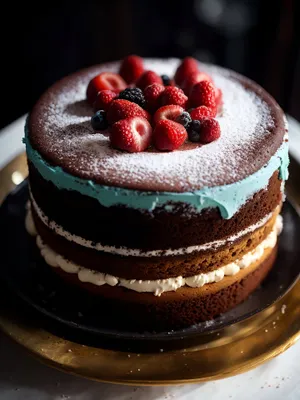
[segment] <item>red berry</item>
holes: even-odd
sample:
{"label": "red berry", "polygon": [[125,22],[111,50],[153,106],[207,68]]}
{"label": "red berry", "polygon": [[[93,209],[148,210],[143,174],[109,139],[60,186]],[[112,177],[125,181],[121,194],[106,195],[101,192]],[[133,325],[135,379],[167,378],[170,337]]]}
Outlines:
{"label": "red berry", "polygon": [[114,98],[117,97],[118,94],[115,92],[111,90],[103,90],[99,92],[98,93],[96,99],[93,106],[95,112],[99,110],[103,110],[107,111],[109,105]]}
{"label": "red berry", "polygon": [[198,71],[198,61],[191,57],[186,57],[179,66],[176,71],[174,78],[175,82],[180,86],[183,83],[187,76],[194,72]]}
{"label": "red berry", "polygon": [[137,80],[142,74],[144,70],[143,60],[141,57],[134,55],[130,55],[123,59],[123,60],[120,67],[120,71],[119,72],[122,78],[129,84],[130,84],[137,81]]}
{"label": "red berry", "polygon": [[201,121],[200,132],[200,142],[206,144],[214,141],[220,137],[220,132],[221,134],[220,127],[218,121],[212,118],[207,118]]}
{"label": "red berry", "polygon": [[211,109],[206,106],[200,106],[198,107],[193,109],[190,113],[192,120],[199,120],[203,119],[207,117],[215,117],[216,115],[216,107],[215,109]]}
{"label": "red berry", "polygon": [[221,89],[217,88],[215,88],[215,89],[216,105],[218,106],[222,104],[222,97],[223,97]]}
{"label": "red berry", "polygon": [[92,105],[96,99],[98,92],[102,90],[115,90],[120,91],[125,89],[127,85],[121,76],[115,73],[109,72],[103,72],[98,75],[91,80],[88,85],[86,94],[88,102]]}
{"label": "red berry", "polygon": [[154,84],[147,86],[144,91],[144,96],[146,101],[146,105],[148,110],[153,112],[154,111],[160,106],[160,97],[165,88],[164,86],[158,83],[154,83]]}
{"label": "red berry", "polygon": [[121,99],[117,99],[112,101],[108,109],[107,114],[107,119],[109,124],[113,124],[118,121],[124,119],[131,117],[142,117],[150,120],[150,114],[142,108],[137,104],[130,101]]}
{"label": "red berry", "polygon": [[215,109],[216,107],[215,90],[214,85],[210,82],[206,80],[205,80],[195,84],[191,90],[189,98],[189,103],[191,107],[197,107],[203,105],[207,106],[208,108]]}
{"label": "red berry", "polygon": [[188,98],[180,88],[173,86],[167,86],[161,96],[161,104],[164,105],[168,105],[173,104],[178,105],[184,108],[187,102]]}
{"label": "red berry", "polygon": [[153,133],[153,142],[155,147],[159,150],[171,151],[179,148],[184,142],[187,138],[187,132],[185,128],[180,124],[174,121],[168,120],[161,120],[156,126]]}
{"label": "red berry", "polygon": [[160,108],[156,111],[153,117],[153,121],[154,125],[158,124],[160,120],[176,120],[176,118],[184,112],[183,108],[177,105],[168,105]]}
{"label": "red berry", "polygon": [[123,150],[129,152],[140,152],[145,150],[150,144],[152,136],[152,128],[149,122],[144,118],[136,116],[125,119],[119,121],[113,124],[110,130],[110,139],[112,147]]}
{"label": "red berry", "polygon": [[143,90],[148,86],[155,83],[159,83],[159,84],[163,85],[163,82],[161,77],[153,71],[145,71],[136,82],[136,86]]}
{"label": "red berry", "polygon": [[182,89],[187,96],[189,95],[192,88],[195,84],[201,81],[205,80],[212,81],[211,77],[205,73],[204,72],[196,71],[187,76],[182,85]]}

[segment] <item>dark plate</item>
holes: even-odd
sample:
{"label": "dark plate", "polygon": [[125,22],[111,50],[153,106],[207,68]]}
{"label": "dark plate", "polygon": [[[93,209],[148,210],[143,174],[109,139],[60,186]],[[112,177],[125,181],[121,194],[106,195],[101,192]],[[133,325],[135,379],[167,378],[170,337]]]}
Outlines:
{"label": "dark plate", "polygon": [[44,262],[39,256],[32,238],[26,233],[24,225],[25,207],[29,192],[25,181],[8,196],[0,209],[0,241],[2,277],[7,284],[12,294],[16,295],[19,299],[18,307],[29,308],[34,318],[39,320],[42,326],[58,335],[80,343],[103,347],[115,347],[128,350],[149,351],[160,348],[168,349],[195,345],[201,336],[206,335],[244,320],[265,309],[285,294],[296,281],[299,275],[300,257],[299,239],[300,235],[300,218],[288,200],[283,207],[284,228],[279,240],[279,255],[274,267],[264,282],[245,302],[228,312],[211,321],[200,323],[189,328],[168,332],[128,332],[115,329],[103,325],[100,314],[108,310],[101,310],[101,303],[97,303],[94,297],[79,289],[66,285]]}

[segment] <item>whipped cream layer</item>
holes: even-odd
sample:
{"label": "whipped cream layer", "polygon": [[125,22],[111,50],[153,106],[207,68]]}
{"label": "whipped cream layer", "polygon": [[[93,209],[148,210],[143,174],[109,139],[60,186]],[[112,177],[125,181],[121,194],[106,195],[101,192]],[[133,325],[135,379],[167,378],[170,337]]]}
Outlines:
{"label": "whipped cream layer", "polygon": [[209,283],[219,282],[226,276],[231,276],[237,274],[240,270],[248,267],[261,258],[266,248],[274,248],[277,242],[277,237],[280,233],[283,225],[281,215],[277,216],[274,226],[270,234],[253,250],[247,253],[241,258],[233,262],[208,273],[203,273],[186,278],[180,276],[173,278],[154,280],[128,280],[85,268],[70,261],[50,248],[41,238],[37,233],[30,208],[27,211],[25,223],[26,228],[29,234],[36,237],[36,243],[40,250],[42,256],[47,264],[55,268],[60,268],[67,273],[77,274],[79,281],[101,286],[107,284],[111,286],[121,286],[137,292],[150,292],[157,296],[169,291],[175,291],[181,287],[186,286],[197,288]]}
{"label": "whipped cream layer", "polygon": [[54,221],[49,219],[37,204],[33,196],[31,190],[30,193],[31,204],[40,220],[50,229],[56,234],[71,242],[73,242],[81,246],[95,250],[113,254],[125,256],[148,257],[171,256],[190,254],[196,252],[214,249],[214,250],[229,243],[233,242],[247,234],[253,232],[267,223],[271,219],[274,214],[278,212],[278,206],[273,212],[266,215],[266,216],[256,223],[223,240],[218,240],[200,245],[195,245],[181,248],[173,249],[142,251],[141,249],[137,249],[125,247],[118,247],[106,245],[89,240],[86,239],[71,233],[66,230]]}

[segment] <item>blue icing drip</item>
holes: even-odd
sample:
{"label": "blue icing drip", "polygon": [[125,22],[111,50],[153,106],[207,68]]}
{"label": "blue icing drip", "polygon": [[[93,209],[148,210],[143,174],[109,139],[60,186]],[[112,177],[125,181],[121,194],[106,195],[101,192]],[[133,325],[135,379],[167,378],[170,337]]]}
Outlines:
{"label": "blue icing drip", "polygon": [[289,162],[288,153],[288,143],[285,141],[275,154],[263,168],[253,174],[242,180],[233,184],[209,188],[204,188],[200,190],[192,192],[175,193],[171,192],[148,192],[108,186],[97,184],[92,181],[76,177],[66,172],[60,167],[53,167],[47,161],[43,159],[39,152],[33,149],[26,133],[23,141],[25,142],[28,157],[45,180],[50,181],[59,189],[73,190],[85,195],[96,199],[104,206],[108,207],[116,205],[126,205],[133,208],[152,211],[159,206],[165,206],[166,211],[172,211],[173,206],[166,203],[175,202],[181,202],[191,205],[199,212],[204,209],[214,207],[218,207],[223,218],[227,219],[231,218],[246,201],[249,198],[256,192],[266,187],[270,178],[275,171],[279,169],[280,179],[286,180],[288,176],[288,166]]}

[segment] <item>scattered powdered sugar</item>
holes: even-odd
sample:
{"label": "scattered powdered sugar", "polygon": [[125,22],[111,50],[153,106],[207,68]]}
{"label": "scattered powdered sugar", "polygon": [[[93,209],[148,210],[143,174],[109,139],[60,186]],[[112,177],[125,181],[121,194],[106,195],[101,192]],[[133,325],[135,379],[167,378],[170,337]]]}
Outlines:
{"label": "scattered powdered sugar", "polygon": [[[254,93],[244,88],[230,72],[216,67],[201,64],[201,68],[211,74],[217,86],[222,90],[224,103],[222,111],[217,118],[221,127],[221,136],[219,140],[203,146],[168,153],[152,151],[131,154],[112,149],[107,136],[99,133],[94,134],[89,120],[92,114],[91,108],[85,101],[85,92],[89,80],[99,72],[110,70],[118,71],[118,62],[90,68],[84,77],[77,75],[54,87],[39,103],[37,125],[40,131],[35,136],[46,135],[46,151],[40,144],[38,149],[57,164],[81,177],[95,180],[102,183],[139,189],[143,188],[143,182],[147,181],[147,185],[154,190],[179,191],[186,191],[219,184],[221,175],[224,183],[228,184],[245,177],[249,172],[249,165],[255,165],[253,172],[264,164],[260,159],[259,148],[266,135],[270,135],[274,124],[267,104]],[[152,69],[160,74],[165,73],[172,75],[177,67],[178,59],[163,60],[146,60],[146,69]],[[245,166],[247,160],[248,167]]]}

